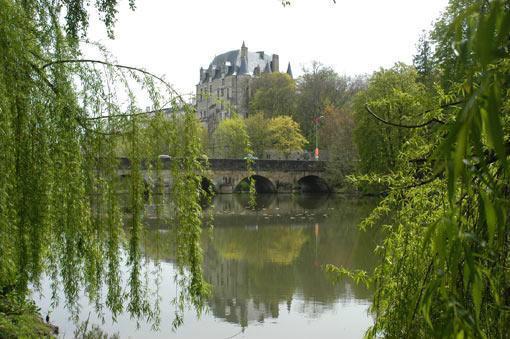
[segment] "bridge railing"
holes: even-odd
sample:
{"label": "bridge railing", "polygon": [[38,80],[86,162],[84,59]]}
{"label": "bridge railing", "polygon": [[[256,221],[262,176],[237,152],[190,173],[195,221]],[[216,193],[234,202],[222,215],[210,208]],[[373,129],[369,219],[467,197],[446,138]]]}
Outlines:
{"label": "bridge railing", "polygon": [[[325,170],[326,162],[324,161],[302,160],[260,160],[253,160],[253,169],[256,171],[296,171],[321,172]],[[208,159],[209,167],[212,170],[235,170],[242,171],[246,170],[246,160],[242,159]],[[119,169],[131,169],[131,162],[129,158],[125,157],[121,157],[119,160]],[[162,163],[162,169],[170,169],[171,162],[177,160],[167,157],[159,159]],[[142,168],[147,169],[147,161],[142,161]],[[152,161],[153,165],[156,161]]]}

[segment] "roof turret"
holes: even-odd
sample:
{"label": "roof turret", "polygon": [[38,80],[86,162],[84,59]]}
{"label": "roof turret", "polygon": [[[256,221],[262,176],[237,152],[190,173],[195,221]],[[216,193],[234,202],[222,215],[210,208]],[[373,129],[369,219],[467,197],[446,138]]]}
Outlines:
{"label": "roof turret", "polygon": [[264,73],[271,73],[271,68],[269,60],[266,64],[265,68],[264,69]]}
{"label": "roof turret", "polygon": [[293,78],[293,76],[290,62],[289,61],[288,66],[286,73],[292,78]]}

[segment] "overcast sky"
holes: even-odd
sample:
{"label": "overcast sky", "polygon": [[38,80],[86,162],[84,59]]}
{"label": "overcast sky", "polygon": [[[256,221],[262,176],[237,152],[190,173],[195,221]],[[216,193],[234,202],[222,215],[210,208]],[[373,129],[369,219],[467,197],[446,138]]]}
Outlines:
{"label": "overcast sky", "polygon": [[341,74],[371,73],[381,67],[389,67],[396,61],[411,62],[420,32],[424,29],[430,29],[432,23],[446,6],[448,0],[337,0],[336,6],[332,0],[293,0],[292,6],[282,7],[280,0],[136,0],[137,8],[134,12],[129,10],[126,1],[121,1],[118,22],[115,29],[116,39],[112,41],[105,38],[104,27],[92,22],[89,32],[90,37],[105,44],[121,63],[144,68],[159,75],[164,75],[176,88],[185,93],[193,92],[199,77],[199,68],[208,66],[214,56],[233,49],[239,49],[244,39],[249,50],[280,54],[280,71],[285,71],[289,60],[295,76],[302,74],[302,69],[315,60],[331,66]]}

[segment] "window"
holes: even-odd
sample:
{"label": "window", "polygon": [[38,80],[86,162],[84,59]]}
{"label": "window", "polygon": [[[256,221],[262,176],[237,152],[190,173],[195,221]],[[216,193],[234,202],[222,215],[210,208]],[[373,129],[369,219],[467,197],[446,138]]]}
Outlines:
{"label": "window", "polygon": [[221,95],[223,98],[224,94],[224,88],[221,88]]}
{"label": "window", "polygon": [[230,97],[230,88],[227,88],[227,92],[226,96],[227,94],[227,99],[231,98]]}

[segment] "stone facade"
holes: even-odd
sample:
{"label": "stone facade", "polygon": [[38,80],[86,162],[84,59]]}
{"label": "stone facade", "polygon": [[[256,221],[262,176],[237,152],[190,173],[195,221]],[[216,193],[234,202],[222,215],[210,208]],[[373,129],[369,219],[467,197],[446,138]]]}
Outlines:
{"label": "stone facade", "polygon": [[[253,78],[263,73],[279,72],[279,56],[276,54],[269,54],[262,51],[254,52],[250,52],[243,41],[241,49],[230,51],[216,56],[210,64],[207,69],[200,68],[200,80],[196,87],[196,106],[198,117],[207,127],[210,133],[214,130],[220,121],[230,117],[233,112],[237,112],[241,117],[247,117],[250,98],[250,84]],[[292,73],[289,62],[287,73],[292,76]]]}

